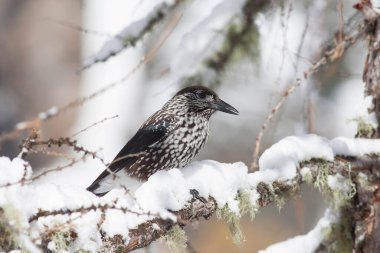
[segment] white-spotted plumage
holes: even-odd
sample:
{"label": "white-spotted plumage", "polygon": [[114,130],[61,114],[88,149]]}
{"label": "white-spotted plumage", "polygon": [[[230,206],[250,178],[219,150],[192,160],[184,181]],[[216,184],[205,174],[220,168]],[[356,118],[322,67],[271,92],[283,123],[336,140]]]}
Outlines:
{"label": "white-spotted plumage", "polygon": [[149,118],[119,153],[105,171],[87,189],[98,195],[103,195],[113,188],[119,187],[124,182],[122,177],[127,176],[131,177],[140,181],[146,181],[151,175],[160,170],[183,167],[190,163],[203,147],[208,137],[209,131],[209,120],[212,114],[218,110],[233,114],[238,114],[237,110],[223,101],[210,89],[200,86],[193,86],[181,90],[158,111]]}

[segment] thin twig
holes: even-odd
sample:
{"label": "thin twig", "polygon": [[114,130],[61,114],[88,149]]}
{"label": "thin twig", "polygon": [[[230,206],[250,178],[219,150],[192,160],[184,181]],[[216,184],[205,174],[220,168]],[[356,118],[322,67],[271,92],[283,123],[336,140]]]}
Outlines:
{"label": "thin twig", "polygon": [[118,115],[113,115],[115,116],[107,117],[103,118],[102,120],[98,121],[83,129],[79,131],[72,135],[72,137],[74,137],[80,134],[97,125],[103,123],[108,120],[114,119],[120,116]]}
{"label": "thin twig", "polygon": [[289,25],[290,19],[291,14],[293,10],[293,4],[292,0],[288,0],[289,6],[286,14],[286,1],[282,2],[281,0],[280,16],[281,16],[282,37],[283,43],[282,42],[281,56],[281,60],[279,69],[275,83],[277,84],[280,83],[281,76],[283,71],[285,61],[285,57],[286,53],[288,50],[288,42],[287,38]]}
{"label": "thin twig", "polygon": [[64,158],[68,160],[71,160],[75,158],[68,155],[69,154],[53,151],[50,150],[46,147],[41,147],[43,148],[36,149],[32,149],[28,150],[28,153],[36,154],[40,154],[55,157],[59,157]]}
{"label": "thin twig", "polygon": [[306,19],[306,23],[305,24],[304,29],[301,36],[300,42],[297,49],[296,58],[296,62],[294,67],[295,71],[295,75],[297,74],[300,60],[301,56],[301,54],[306,37],[309,30],[309,23],[310,15],[307,15]]}
{"label": "thin twig", "polygon": [[51,146],[55,146],[60,147],[65,145],[73,148],[74,151],[83,153],[85,155],[89,155],[99,160],[105,165],[107,164],[106,163],[103,158],[98,155],[97,152],[88,150],[87,149],[83,147],[78,145],[76,140],[72,140],[69,138],[61,138],[55,139],[51,138],[48,140],[36,140],[30,143],[30,148],[34,147],[35,146],[46,146],[50,148]]}
{"label": "thin twig", "polygon": [[360,22],[352,32],[344,37],[342,41],[335,41],[335,45],[332,49],[327,48],[324,52],[322,57],[311,66],[308,70],[304,72],[302,79],[298,78],[287,88],[276,105],[272,109],[267,117],[266,117],[256,138],[252,159],[253,159],[250,167],[250,171],[255,171],[258,167],[258,160],[260,149],[261,141],[265,131],[275,115],[279,110],[287,99],[291,93],[293,93],[296,88],[301,85],[302,81],[307,80],[310,75],[318,71],[321,67],[329,62],[333,62],[340,58],[349,47],[354,44],[357,40],[363,36],[365,28],[364,22]]}
{"label": "thin twig", "polygon": [[129,73],[120,79],[114,82],[109,84],[87,96],[77,99],[60,108],[54,107],[51,108],[45,112],[40,113],[38,117],[37,117],[32,120],[19,123],[13,131],[6,133],[0,134],[0,142],[13,138],[18,137],[20,133],[26,130],[40,126],[42,122],[49,120],[53,118],[57,117],[63,113],[72,109],[78,107],[121,84],[122,84],[126,81],[136,72],[144,65],[150,62],[154,58],[158,51],[166,41],[177,25],[182,16],[182,13],[178,12],[169,20],[165,30],[158,40],[148,52],[146,55],[141,58],[141,59]]}
{"label": "thin twig", "polygon": [[85,154],[84,153],[81,157],[72,159],[71,162],[65,165],[60,165],[54,168],[46,170],[37,175],[32,177],[28,182],[31,182],[36,180],[50,173],[60,171],[66,168],[70,168],[71,167],[77,163],[83,160],[84,160],[87,155]]}
{"label": "thin twig", "polygon": [[110,38],[114,38],[122,40],[123,38],[117,36],[107,32],[97,31],[99,30],[88,29],[81,26],[77,24],[70,22],[71,21],[60,20],[54,17],[46,17],[42,19],[44,20],[42,21],[47,21],[61,26],[67,28],[75,30],[85,34],[88,34],[103,37]]}
{"label": "thin twig", "polygon": [[124,207],[120,207],[106,203],[106,204],[93,205],[86,207],[81,207],[74,209],[60,209],[51,211],[49,210],[38,210],[38,212],[29,218],[29,223],[36,221],[40,218],[44,217],[62,215],[70,215],[74,213],[86,213],[92,211],[101,210],[99,211],[105,212],[106,210],[113,209],[122,211],[124,213],[129,213],[139,215],[144,215],[156,217],[160,217],[160,215],[158,214],[153,214],[149,212],[139,212],[128,209],[130,208]]}
{"label": "thin twig", "polygon": [[261,141],[265,131],[269,124],[272,120],[278,110],[282,107],[283,103],[287,100],[288,96],[293,93],[297,86],[298,87],[301,83],[301,79],[296,79],[296,80],[293,84],[288,87],[281,97],[281,98],[277,104],[273,107],[270,114],[265,118],[264,122],[261,127],[261,129],[256,138],[256,140],[253,155],[253,161],[250,168],[251,171],[255,171],[258,167],[258,159],[260,148]]}

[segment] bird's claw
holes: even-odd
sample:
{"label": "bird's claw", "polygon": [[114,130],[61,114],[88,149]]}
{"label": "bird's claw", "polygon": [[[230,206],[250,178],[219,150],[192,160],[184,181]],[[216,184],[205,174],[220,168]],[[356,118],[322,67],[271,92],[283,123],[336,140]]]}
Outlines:
{"label": "bird's claw", "polygon": [[207,201],[206,199],[200,196],[198,191],[194,189],[191,189],[190,192],[192,195],[194,199],[198,199],[199,200],[203,203],[206,203]]}

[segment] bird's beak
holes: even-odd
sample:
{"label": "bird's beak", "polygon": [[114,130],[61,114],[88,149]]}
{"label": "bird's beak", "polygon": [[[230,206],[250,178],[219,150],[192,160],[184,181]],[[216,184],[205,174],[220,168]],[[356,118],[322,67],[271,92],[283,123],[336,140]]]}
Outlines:
{"label": "bird's beak", "polygon": [[231,114],[238,115],[239,113],[236,109],[227,103],[220,99],[218,99],[215,103],[214,109],[216,109],[216,110]]}

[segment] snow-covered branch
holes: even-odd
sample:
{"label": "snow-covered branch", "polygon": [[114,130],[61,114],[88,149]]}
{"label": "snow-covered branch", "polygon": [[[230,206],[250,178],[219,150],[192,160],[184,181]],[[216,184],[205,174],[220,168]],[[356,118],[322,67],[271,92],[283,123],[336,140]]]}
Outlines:
{"label": "snow-covered branch", "polygon": [[143,18],[129,25],[117,34],[110,40],[104,43],[101,49],[94,55],[89,57],[85,60],[83,64],[82,69],[86,69],[99,62],[105,62],[111,57],[130,47],[132,47],[146,35],[154,29],[168,14],[168,13],[183,1],[179,0],[178,1],[174,1],[170,4],[165,2],[160,3],[155,6],[152,11]]}
{"label": "snow-covered branch", "polygon": [[323,45],[321,56],[304,72],[302,77],[295,79],[285,90],[279,100],[270,111],[270,112],[265,119],[257,136],[255,141],[254,150],[252,156],[252,162],[250,167],[251,171],[257,170],[258,165],[257,161],[259,157],[261,141],[267,128],[277,113],[287,100],[290,95],[305,81],[313,74],[319,71],[321,67],[329,63],[334,62],[343,56],[346,50],[356,43],[360,39],[364,36],[366,26],[364,21],[359,16],[355,14],[348,21],[344,26],[342,31],[337,31],[337,33],[342,33],[338,40],[334,39],[331,39]]}
{"label": "snow-covered branch", "polygon": [[[297,237],[286,243],[268,248],[265,252],[313,252],[326,239],[328,227],[338,222],[338,208],[352,199],[356,190],[353,182],[363,176],[360,172],[365,168],[380,166],[380,157],[376,155],[369,156],[365,154],[380,153],[380,141],[374,141],[337,138],[332,140],[329,147],[324,140],[314,136],[309,136],[304,138],[292,137],[282,140],[267,151],[266,156],[262,162],[262,168],[271,168],[269,169],[247,174],[248,184],[236,192],[235,200],[239,201],[236,205],[227,203],[228,210],[239,217],[243,214],[249,214],[253,216],[260,208],[273,203],[281,205],[286,198],[297,193],[302,183],[311,183],[320,189],[322,193],[326,194],[332,199],[332,206],[336,208],[327,212],[314,229],[304,236]],[[176,222],[160,219],[150,221],[141,225],[130,234],[131,242],[125,247],[126,251],[147,245],[167,232],[176,224],[182,226],[203,218],[208,218],[219,208],[224,208],[216,203],[215,198],[209,197],[208,199],[193,197],[186,207],[174,213],[178,218]],[[305,152],[304,148],[314,142],[316,144],[313,151],[313,145]],[[150,233],[155,227],[160,229],[154,233]],[[288,247],[290,243],[293,246],[285,251],[283,247]],[[304,251],[296,251],[301,248],[308,249]],[[318,156],[316,152],[318,148],[321,152]],[[332,154],[337,155],[331,160]],[[373,147],[370,151],[364,149]],[[286,147],[293,147],[287,151]],[[230,209],[236,206],[237,210]],[[308,161],[298,162],[304,159]],[[314,243],[312,248],[310,243]]]}
{"label": "snow-covered branch", "polygon": [[302,137],[287,137],[264,152],[260,160],[260,170],[251,174],[244,163],[225,164],[214,161],[194,162],[189,166],[180,170],[176,169],[156,173],[133,193],[125,189],[113,190],[103,198],[99,198],[79,187],[69,186],[62,187],[51,184],[28,184],[24,183],[14,184],[20,180],[26,181],[32,177],[31,167],[18,157],[12,161],[7,158],[0,158],[0,177],[1,181],[0,198],[2,231],[6,231],[2,236],[11,243],[9,247],[1,246],[5,250],[23,248],[33,252],[38,252],[42,249],[57,252],[64,250],[72,252],[80,250],[97,251],[110,251],[127,252],[147,245],[159,238],[201,218],[208,218],[216,212],[230,223],[234,237],[238,242],[240,234],[237,222],[242,215],[249,214],[253,217],[259,208],[274,202],[281,205],[285,198],[297,192],[301,183],[306,182],[314,184],[337,201],[350,200],[355,192],[355,182],[363,173],[363,167],[368,168],[380,165],[380,140],[337,138],[330,141],[315,135],[309,135]]}
{"label": "snow-covered branch", "polygon": [[[157,239],[175,233],[188,224],[203,218],[207,219],[216,212],[229,223],[235,241],[239,241],[241,236],[237,222],[242,215],[247,214],[253,217],[259,208],[274,203],[282,205],[285,199],[297,193],[301,184],[306,182],[314,185],[331,200],[331,211],[324,216],[313,230],[307,234],[270,247],[265,252],[284,252],[284,248],[296,251],[312,238],[313,246],[306,252],[312,252],[325,242],[333,244],[335,239],[326,238],[325,229],[341,222],[342,207],[347,208],[348,203],[360,203],[373,212],[369,218],[360,206],[353,205],[351,216],[344,217],[352,218],[355,248],[368,250],[373,241],[373,248],[379,248],[372,230],[368,229],[379,220],[378,198],[380,157],[380,140],[337,138],[330,141],[314,134],[301,137],[288,137],[282,140],[263,153],[258,163],[258,171],[251,174],[244,163],[225,164],[214,161],[195,162],[186,168],[158,172],[134,192],[124,189],[115,189],[103,198],[98,198],[80,187],[37,184],[33,181],[44,174],[33,175],[31,166],[20,158],[10,159],[4,157],[0,159],[0,250],[24,249],[31,252],[50,251],[54,252],[71,251],[129,252],[148,245]],[[256,28],[252,24],[254,15],[268,4],[268,0],[234,2],[234,8],[223,21],[227,26],[219,43],[205,54],[201,66],[190,71],[172,71],[176,77],[171,80],[187,82],[196,80],[208,86],[218,83],[220,75],[231,61],[236,50],[247,45],[247,38],[251,38]],[[367,20],[348,24],[354,29],[343,29],[338,39],[326,45],[323,55],[284,93],[283,100],[310,75],[318,71],[320,67],[341,57],[347,48],[354,44],[365,32],[369,32],[369,51],[364,75],[367,86],[367,94],[374,97],[374,111],[379,112],[378,65],[378,13],[371,9],[370,1],[363,0],[360,6]],[[143,19],[127,27],[111,41],[107,42],[99,53],[89,59],[86,66],[105,60],[127,47],[132,46],[165,17],[166,13],[181,1],[177,1],[171,5],[161,4]],[[70,139],[51,139],[47,141],[39,141],[31,135],[24,143],[22,152],[26,153],[39,146],[66,145],[85,156],[91,155],[103,161],[96,153],[85,149]],[[57,115],[66,108],[76,107],[107,90],[103,89],[85,98],[70,104],[62,109],[55,107],[39,115],[38,119],[18,125],[17,130],[27,129]],[[204,23],[213,23],[232,3],[228,1],[221,1]],[[267,124],[282,105],[281,100],[269,116]],[[193,35],[200,31],[205,33],[200,22],[190,34]],[[178,56],[177,62],[191,54],[184,49],[184,54]],[[380,229],[375,226],[374,232]],[[70,165],[76,164],[74,159]]]}

